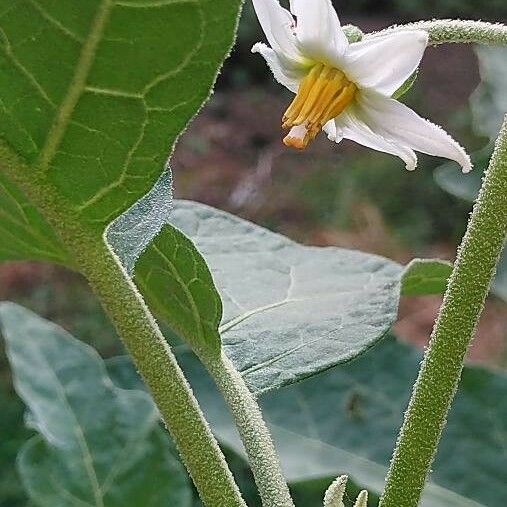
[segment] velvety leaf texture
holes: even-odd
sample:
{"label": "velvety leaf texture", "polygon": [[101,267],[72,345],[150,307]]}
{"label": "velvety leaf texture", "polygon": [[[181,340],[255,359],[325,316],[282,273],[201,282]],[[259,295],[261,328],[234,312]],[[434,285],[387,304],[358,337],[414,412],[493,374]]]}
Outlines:
{"label": "velvety leaf texture", "polygon": [[[193,241],[208,263],[223,303],[223,315],[219,329],[224,349],[253,391],[263,391],[289,384],[353,358],[367,349],[387,332],[396,317],[402,267],[388,259],[351,250],[303,246],[251,223],[205,205],[184,201],[176,201],[171,217],[172,224],[180,229]],[[136,281],[152,307],[171,324],[185,319],[175,330],[192,342],[199,331],[196,308],[205,313],[204,326],[220,316],[214,296],[203,267],[179,232],[167,225],[139,259],[136,272]],[[188,305],[189,294],[177,279],[176,272],[185,275],[186,285],[195,284],[191,295],[195,305]],[[194,331],[194,338],[185,335],[187,330]]]}
{"label": "velvety leaf texture", "polygon": [[[283,468],[289,482],[299,482],[320,477],[333,477],[347,472],[355,482],[374,492],[381,492],[392,449],[421,359],[421,352],[391,338],[383,341],[371,351],[352,362],[332,369],[318,376],[264,395],[259,400],[280,454]],[[424,491],[421,507],[477,507],[507,503],[507,489],[504,472],[507,466],[504,437],[507,427],[507,376],[475,367],[465,367],[462,381],[445,430],[429,482]],[[183,352],[178,357],[217,435],[224,444],[243,455],[242,445],[222,399],[201,365],[191,353]],[[128,358],[117,358],[108,365],[112,379],[121,386],[139,389],[142,383]]]}
{"label": "velvety leaf texture", "polygon": [[12,303],[0,303],[0,324],[7,346],[7,356],[12,369],[15,388],[29,409],[28,424],[39,433],[24,446],[18,460],[19,470],[26,489],[35,505],[43,507],[94,506],[98,507],[159,506],[189,507],[191,494],[186,473],[176,457],[169,441],[158,425],[158,412],[146,392],[120,389],[112,384],[106,372],[103,362],[93,349],[73,338],[61,328]]}
{"label": "velvety leaf texture", "polygon": [[239,0],[65,0],[0,0],[0,138],[27,163],[41,169],[59,194],[69,202],[84,222],[99,231],[147,192],[159,178],[172,144],[207,96],[218,69],[231,44],[240,4]]}
{"label": "velvety leaf texture", "polygon": [[169,166],[152,189],[141,199],[109,225],[106,231],[106,239],[111,246],[130,275],[133,273],[135,264],[139,256],[168,221],[172,208],[172,176]]}

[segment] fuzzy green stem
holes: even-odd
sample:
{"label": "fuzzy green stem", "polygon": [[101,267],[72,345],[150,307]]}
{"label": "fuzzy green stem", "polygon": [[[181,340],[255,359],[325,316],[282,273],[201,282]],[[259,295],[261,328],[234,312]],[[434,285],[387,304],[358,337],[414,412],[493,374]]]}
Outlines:
{"label": "fuzzy green stem", "polygon": [[262,501],[263,507],[294,507],[287,484],[281,470],[280,463],[269,432],[257,402],[249,390],[240,374],[226,355],[222,353],[220,357],[200,357],[214,379],[231,411],[246,451],[248,458]]}
{"label": "fuzzy green stem", "polygon": [[506,115],[493,155],[461,245],[438,318],[416,382],[400,433],[386,481],[386,485],[379,507],[416,507],[418,502],[442,432],[450,406],[458,385],[466,353],[476,328],[507,234],[507,119]]}
{"label": "fuzzy green stem", "polygon": [[422,30],[427,31],[430,37],[429,43],[434,45],[446,43],[475,43],[491,45],[507,45],[507,26],[499,23],[491,23],[469,20],[431,20],[416,22],[403,25],[395,25],[381,31],[370,34],[366,37],[368,37],[406,30]]}
{"label": "fuzzy green stem", "polygon": [[100,235],[83,225],[65,200],[60,197],[46,180],[43,172],[27,166],[5,144],[0,142],[0,168],[22,189],[57,232],[79,271],[86,277],[118,331],[149,389],[165,423],[175,442],[204,504],[208,507],[246,507],[223,455],[173,354],[137,289],[122,267],[119,261]]}

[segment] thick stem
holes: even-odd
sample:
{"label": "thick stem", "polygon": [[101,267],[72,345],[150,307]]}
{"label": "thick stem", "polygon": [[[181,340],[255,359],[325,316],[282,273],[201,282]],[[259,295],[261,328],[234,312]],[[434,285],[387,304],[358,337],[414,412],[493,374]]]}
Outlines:
{"label": "thick stem", "polygon": [[494,24],[485,22],[469,20],[430,20],[392,26],[384,30],[367,35],[366,37],[372,37],[378,35],[405,30],[414,30],[416,29],[428,31],[430,38],[430,44],[457,43],[476,43],[492,45],[507,45],[507,26],[499,23]]}
{"label": "thick stem", "polygon": [[246,507],[222,453],[175,358],[141,296],[116,257],[101,237],[81,224],[66,201],[60,198],[42,174],[27,166],[5,145],[0,143],[0,167],[28,196],[58,233],[77,267],[85,276],[111,318],[149,389],[167,427],[173,437],[188,470],[205,505],[209,507]]}
{"label": "thick stem", "polygon": [[241,376],[227,356],[223,352],[220,358],[202,358],[203,362],[209,371],[223,395],[232,413],[246,451],[249,461],[264,507],[294,507],[285,479],[282,473],[278,456],[276,452],[268,429],[263,419],[259,406]]}
{"label": "thick stem", "polygon": [[485,175],[483,185],[464,236],[444,299],[404,420],[388,474],[385,488],[379,507],[413,507],[417,505],[445,423],[447,414],[459,382],[465,356],[486,298],[507,234],[507,115],[488,169]]}

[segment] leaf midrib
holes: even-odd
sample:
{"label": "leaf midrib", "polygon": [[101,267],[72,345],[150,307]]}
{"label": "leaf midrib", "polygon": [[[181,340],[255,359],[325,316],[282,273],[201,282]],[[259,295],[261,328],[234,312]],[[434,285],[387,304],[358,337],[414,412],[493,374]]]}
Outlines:
{"label": "leaf midrib", "polygon": [[38,158],[37,165],[44,173],[47,170],[56,153],[65,133],[72,114],[85,88],[88,76],[93,63],[97,47],[101,39],[108,21],[111,12],[114,6],[113,0],[102,0],[98,7],[97,12],[91,24],[89,33],[82,47],[81,53],[75,68],[74,74],[64,97],[58,107],[52,124]]}

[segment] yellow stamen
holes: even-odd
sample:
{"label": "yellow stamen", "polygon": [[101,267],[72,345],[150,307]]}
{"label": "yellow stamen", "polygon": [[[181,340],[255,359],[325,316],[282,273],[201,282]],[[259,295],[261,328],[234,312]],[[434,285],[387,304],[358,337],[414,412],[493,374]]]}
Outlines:
{"label": "yellow stamen", "polygon": [[293,101],[289,106],[284,115],[282,121],[285,122],[289,118],[299,115],[300,112],[305,103],[306,98],[315,84],[324,66],[321,64],[316,64],[310,72],[300,83],[298,93]]}
{"label": "yellow stamen", "polygon": [[347,79],[344,73],[337,69],[323,64],[316,64],[309,73],[301,82],[296,96],[285,112],[282,119],[282,127],[291,129],[289,133],[283,140],[286,145],[301,149],[307,146],[309,142],[315,138],[327,121],[337,117],[350,103],[353,99],[357,90],[356,86]]}

